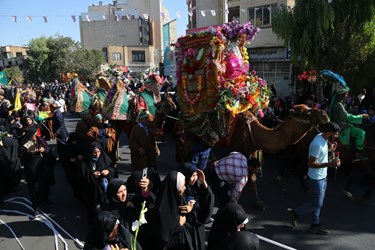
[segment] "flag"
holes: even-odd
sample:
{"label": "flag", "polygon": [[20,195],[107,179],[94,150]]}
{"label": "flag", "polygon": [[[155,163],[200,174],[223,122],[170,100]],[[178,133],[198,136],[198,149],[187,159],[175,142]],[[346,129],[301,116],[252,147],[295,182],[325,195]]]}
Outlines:
{"label": "flag", "polygon": [[143,16],[145,19],[148,19],[149,17],[147,13],[144,13]]}
{"label": "flag", "polygon": [[205,17],[206,15],[205,10],[201,10],[201,15]]}
{"label": "flag", "polygon": [[106,15],[105,12],[102,16],[103,20],[106,20]]}
{"label": "flag", "polygon": [[5,71],[1,71],[0,74],[0,84],[7,85],[8,85],[7,76]]}
{"label": "flag", "polygon": [[116,21],[120,21],[122,19],[122,15],[121,14],[117,14],[116,17]]}
{"label": "flag", "polygon": [[216,16],[216,11],[214,10],[210,10],[212,15],[212,16]]}
{"label": "flag", "polygon": [[30,16],[26,16],[26,18],[30,24],[32,21],[32,17]]}
{"label": "flag", "polygon": [[17,16],[12,16],[12,20],[13,22],[17,22]]}
{"label": "flag", "polygon": [[44,22],[47,23],[47,16],[43,16]]}
{"label": "flag", "polygon": [[21,98],[20,91],[18,90],[16,94],[15,99],[14,110],[12,111],[18,111],[22,109]]}
{"label": "flag", "polygon": [[193,12],[192,11],[188,11],[188,15],[191,16],[193,16]]}
{"label": "flag", "polygon": [[178,18],[181,18],[182,14],[181,11],[177,11],[176,13]]}
{"label": "flag", "polygon": [[76,22],[76,17],[77,16],[73,15],[71,17],[74,23]]}
{"label": "flag", "polygon": [[86,18],[87,22],[90,22],[90,16],[88,15],[86,15]]}

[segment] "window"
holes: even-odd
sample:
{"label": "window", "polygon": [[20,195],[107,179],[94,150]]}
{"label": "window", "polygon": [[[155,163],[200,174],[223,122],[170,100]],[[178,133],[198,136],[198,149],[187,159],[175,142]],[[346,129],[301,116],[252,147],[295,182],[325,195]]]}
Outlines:
{"label": "window", "polygon": [[260,27],[270,27],[271,25],[271,17],[272,9],[274,9],[278,6],[275,4],[272,5],[260,6],[259,7],[249,8],[249,19],[255,26]]}
{"label": "window", "polygon": [[112,54],[112,60],[114,61],[118,61],[122,60],[121,57],[121,53],[115,52],[113,53]]}
{"label": "window", "polygon": [[132,51],[132,61],[135,62],[145,62],[145,51]]}

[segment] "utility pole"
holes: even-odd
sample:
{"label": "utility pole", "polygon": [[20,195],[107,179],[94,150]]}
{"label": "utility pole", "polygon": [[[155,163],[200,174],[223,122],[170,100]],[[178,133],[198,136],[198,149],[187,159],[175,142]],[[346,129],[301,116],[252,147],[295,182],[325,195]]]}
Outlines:
{"label": "utility pole", "polygon": [[223,24],[227,23],[228,21],[228,16],[227,11],[228,9],[227,0],[222,0],[222,16]]}

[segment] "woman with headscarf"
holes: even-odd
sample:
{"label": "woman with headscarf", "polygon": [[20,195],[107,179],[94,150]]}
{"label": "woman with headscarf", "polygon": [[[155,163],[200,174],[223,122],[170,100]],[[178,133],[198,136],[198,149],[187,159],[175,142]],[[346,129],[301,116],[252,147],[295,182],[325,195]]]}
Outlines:
{"label": "woman with headscarf", "polygon": [[23,137],[20,144],[20,157],[22,164],[25,168],[26,179],[33,207],[38,215],[40,206],[49,202],[48,199],[50,187],[54,183],[53,170],[54,172],[55,159],[50,152],[47,143],[40,138],[37,138],[37,127],[31,127],[26,133]]}
{"label": "woman with headscarf", "polygon": [[76,199],[81,200],[82,198],[81,190],[82,188],[82,182],[80,178],[80,166],[84,157],[88,153],[84,151],[87,149],[85,144],[80,141],[78,136],[76,132],[70,133],[67,141],[65,145],[63,145],[63,150],[64,154],[60,155],[60,160],[63,166],[65,172],[66,178],[73,190],[74,195]]}
{"label": "woman with headscarf", "polygon": [[98,205],[104,204],[106,199],[106,190],[109,182],[113,177],[114,170],[111,166],[111,161],[98,142],[93,142],[91,145],[90,152],[85,158],[81,166],[82,172],[82,176],[84,183],[83,191],[82,195],[87,213],[89,221],[93,218],[94,214],[95,208]]}
{"label": "woman with headscarf", "polygon": [[[84,250],[106,250],[119,249],[117,250],[132,249],[132,244],[134,239],[130,232],[123,226],[117,216],[112,213],[108,211],[104,211],[98,214],[95,225],[89,232],[86,238],[85,243]],[[137,241],[136,246],[136,250],[142,250],[142,248]]]}
{"label": "woman with headscarf", "polygon": [[[207,250],[241,249],[258,249],[259,243],[257,236],[251,233],[246,231],[246,225],[249,221],[247,215],[242,206],[236,203],[229,203],[226,205],[217,212],[214,222],[211,228],[208,240],[208,245]],[[243,242],[231,242],[235,238],[251,238],[252,240],[247,239],[248,245],[246,246],[241,246],[244,248],[239,248],[239,244],[243,244]],[[245,232],[250,234],[244,237],[242,234],[237,235],[239,232]]]}
{"label": "woman with headscarf", "polygon": [[107,123],[105,124],[103,117],[101,114],[97,114],[95,118],[96,120],[95,125],[92,126],[86,134],[90,143],[94,141],[99,142],[102,147],[108,155],[112,161],[112,164],[115,165],[116,163],[116,155],[117,145],[118,135],[117,131],[113,128]]}
{"label": "woman with headscarf", "polygon": [[88,145],[89,145],[87,134],[87,133],[90,129],[91,125],[91,118],[90,113],[88,110],[84,110],[80,113],[81,119],[77,122],[75,130],[79,138],[79,141]]}
{"label": "woman with headscarf", "polygon": [[21,178],[20,169],[21,165],[18,152],[18,141],[9,134],[11,134],[2,124],[0,127],[0,136],[1,134],[0,143],[0,200],[0,204],[2,203],[2,199],[12,191],[20,182],[20,176]]}
{"label": "woman with headscarf", "polygon": [[154,239],[149,241],[151,245],[146,249],[165,250],[170,250],[174,249],[179,250],[193,250],[192,239],[189,231],[191,226],[187,224],[186,216],[192,209],[191,205],[187,205],[183,196],[186,189],[185,184],[185,177],[182,173],[175,171],[170,171],[161,184],[161,188],[156,201],[152,223],[153,235]]}
{"label": "woman with headscarf", "polygon": [[[158,190],[160,189],[160,185],[161,183],[159,174],[152,168],[150,169],[145,169],[142,171],[135,171],[131,174],[127,180],[126,184],[129,195],[129,200],[131,205],[128,210],[128,216],[126,219],[130,226],[134,221],[139,219],[139,215],[142,208],[142,204],[145,200],[145,208],[147,208],[147,212],[145,214],[145,218],[148,222],[152,220],[152,216],[154,212],[155,204]],[[152,228],[150,223],[146,223],[140,227],[138,235],[138,241],[142,246],[146,246],[149,242],[149,235],[153,233]]]}
{"label": "woman with headscarf", "polygon": [[193,208],[191,213],[186,216],[188,222],[191,226],[191,234],[193,242],[193,248],[196,250],[205,250],[205,239],[206,235],[205,230],[205,225],[210,222],[211,217],[213,212],[214,204],[215,200],[213,192],[206,182],[205,176],[202,170],[198,169],[194,164],[189,163],[185,163],[181,168],[181,172],[185,175],[186,179],[186,187],[185,196],[188,204],[192,203]]}
{"label": "woman with headscarf", "polygon": [[124,180],[117,178],[113,178],[109,183],[106,192],[106,197],[107,199],[105,203],[101,204],[99,212],[100,211],[109,211],[116,215],[122,223],[128,230],[130,225],[126,222],[126,218],[128,218],[127,212],[128,200],[129,199],[126,184]]}

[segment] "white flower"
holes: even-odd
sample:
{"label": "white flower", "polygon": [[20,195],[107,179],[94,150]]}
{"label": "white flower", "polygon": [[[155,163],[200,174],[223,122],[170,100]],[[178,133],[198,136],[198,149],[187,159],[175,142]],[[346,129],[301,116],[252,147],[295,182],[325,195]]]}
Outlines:
{"label": "white flower", "polygon": [[134,231],[140,226],[138,220],[137,220],[133,222],[132,225],[132,231]]}
{"label": "white flower", "polygon": [[139,227],[140,226],[147,223],[147,222],[145,218],[145,214],[143,213],[141,213],[139,224],[140,223]]}

